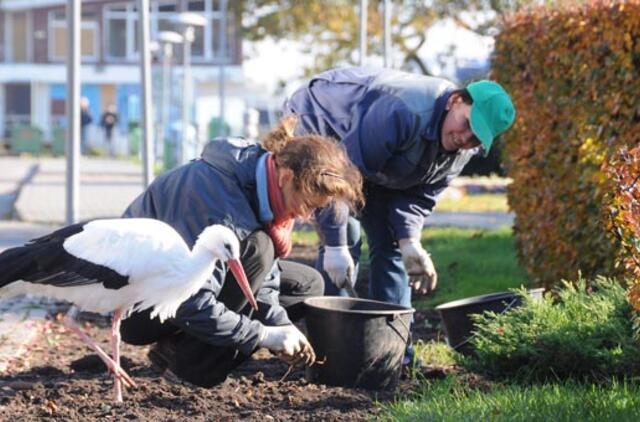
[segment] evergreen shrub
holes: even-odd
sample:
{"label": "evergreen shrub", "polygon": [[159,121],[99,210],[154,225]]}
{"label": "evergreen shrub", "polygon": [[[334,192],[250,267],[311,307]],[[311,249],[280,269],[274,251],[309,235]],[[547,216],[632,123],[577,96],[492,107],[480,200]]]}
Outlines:
{"label": "evergreen shrub", "polygon": [[636,376],[640,375],[640,344],[634,339],[631,314],[632,310],[624,288],[617,280],[600,277],[589,283],[582,277],[574,283],[563,282],[562,287],[555,289],[555,295],[547,293],[542,300],[536,301],[529,296],[525,290],[517,291],[523,300],[523,305],[503,314],[488,312],[476,316],[477,329],[471,341],[477,353],[475,357],[466,361],[470,367],[498,378],[514,378],[521,381],[545,381],[567,379],[598,381]]}

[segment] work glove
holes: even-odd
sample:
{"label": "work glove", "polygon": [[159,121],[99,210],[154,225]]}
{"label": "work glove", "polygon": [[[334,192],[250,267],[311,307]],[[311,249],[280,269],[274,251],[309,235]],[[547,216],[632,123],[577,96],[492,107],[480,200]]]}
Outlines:
{"label": "work glove", "polygon": [[406,238],[398,241],[404,265],[409,278],[410,285],[415,293],[424,295],[429,293],[435,289],[437,284],[437,274],[429,253],[422,247],[419,239],[414,239]]}
{"label": "work glove", "polygon": [[349,251],[348,246],[325,246],[322,266],[332,282],[338,289],[343,289],[348,283],[351,287],[355,284],[353,279],[354,263]]}
{"label": "work glove", "polygon": [[316,358],[315,353],[311,345],[307,339],[298,328],[293,325],[285,325],[283,326],[263,326],[258,342],[258,346],[266,348],[277,355],[289,364],[295,364],[301,362],[310,365],[314,363]]}

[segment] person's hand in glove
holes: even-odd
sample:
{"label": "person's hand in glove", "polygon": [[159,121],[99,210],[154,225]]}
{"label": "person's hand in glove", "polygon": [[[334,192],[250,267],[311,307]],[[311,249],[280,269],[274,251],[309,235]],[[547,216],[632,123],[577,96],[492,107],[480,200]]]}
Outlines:
{"label": "person's hand in glove", "polygon": [[311,345],[305,336],[293,325],[285,325],[283,326],[264,326],[259,338],[258,346],[267,348],[289,364],[294,364],[302,362],[308,365],[312,365],[316,359],[315,353]]}
{"label": "person's hand in glove", "polygon": [[437,282],[437,274],[429,253],[422,247],[419,239],[413,239],[407,238],[398,241],[404,265],[408,275],[410,284],[414,292],[423,295],[430,293],[436,288]]}
{"label": "person's hand in glove", "polygon": [[325,246],[322,266],[332,282],[338,289],[343,289],[348,282],[353,287],[353,283],[352,277],[354,269],[354,263],[349,251],[348,246]]}

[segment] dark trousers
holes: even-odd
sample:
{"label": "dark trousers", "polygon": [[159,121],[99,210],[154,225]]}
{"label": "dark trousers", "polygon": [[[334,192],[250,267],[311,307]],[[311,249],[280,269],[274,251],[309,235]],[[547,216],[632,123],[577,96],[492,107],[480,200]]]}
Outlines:
{"label": "dark trousers", "polygon": [[[165,361],[167,367],[182,379],[204,387],[209,387],[224,381],[228,373],[248,358],[235,348],[211,345],[181,330],[169,321],[162,323],[157,319],[150,319],[148,311],[136,313],[123,320],[121,328],[122,339],[129,344],[141,345],[159,342],[150,353]],[[304,317],[304,307],[302,302],[308,297],[323,295],[323,280],[319,273],[311,267],[302,264],[280,260],[279,265],[281,272],[280,303],[287,311],[292,322]],[[254,294],[258,291],[273,266],[274,252],[272,241],[265,232],[259,231],[253,233],[241,243],[241,260]],[[229,310],[251,316],[252,310],[231,273],[229,273],[217,299],[223,303]]]}

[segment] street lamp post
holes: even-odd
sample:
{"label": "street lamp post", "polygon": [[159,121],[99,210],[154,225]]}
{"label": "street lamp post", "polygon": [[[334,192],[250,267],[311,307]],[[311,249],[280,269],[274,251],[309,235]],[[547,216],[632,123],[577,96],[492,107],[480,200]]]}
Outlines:
{"label": "street lamp post", "polygon": [[219,44],[220,58],[219,79],[220,112],[220,119],[219,132],[218,136],[223,137],[226,135],[225,118],[225,77],[224,72],[226,57],[226,42],[227,44],[226,35],[226,19],[227,0],[220,0],[220,8],[221,16],[219,30]]}
{"label": "street lamp post", "polygon": [[140,56],[141,88],[142,100],[142,131],[143,145],[142,149],[143,155],[143,185],[145,189],[150,185],[153,178],[154,152],[152,145],[152,113],[151,90],[151,66],[149,42],[149,0],[138,0],[137,4],[139,12]]}
{"label": "street lamp post", "polygon": [[391,0],[384,0],[383,20],[384,32],[384,48],[383,52],[384,62],[384,67],[391,67],[391,28],[390,28],[392,9],[392,4]]}
{"label": "street lamp post", "polygon": [[78,220],[79,208],[79,190],[80,186],[79,177],[80,139],[80,110],[79,106],[80,92],[80,38],[81,16],[81,0],[67,0],[66,10],[67,28],[67,94],[66,103],[67,125],[66,154],[67,169],[66,174],[66,224],[74,223]]}
{"label": "street lamp post", "polygon": [[184,151],[187,141],[187,129],[190,125],[191,84],[192,80],[190,67],[191,45],[194,39],[195,27],[204,27],[206,24],[206,19],[201,15],[190,12],[184,12],[176,15],[172,20],[177,26],[182,27],[183,47],[183,79],[182,112],[181,141],[177,149],[178,159],[178,163],[182,164],[185,156]]}
{"label": "street lamp post", "polygon": [[360,29],[359,38],[359,65],[364,66],[366,58],[367,42],[367,32],[368,10],[368,0],[360,0],[359,21],[359,31]]}
{"label": "street lamp post", "polygon": [[[183,43],[183,37],[178,33],[171,31],[162,31],[158,33],[157,39],[162,53],[162,78],[161,76],[162,86],[160,104],[160,118],[157,127],[157,133],[156,142],[161,145],[164,141],[164,135],[169,121],[170,99],[170,88],[171,84],[170,71],[171,62],[173,55],[173,45]],[[164,154],[167,154],[167,151],[163,149]]]}

